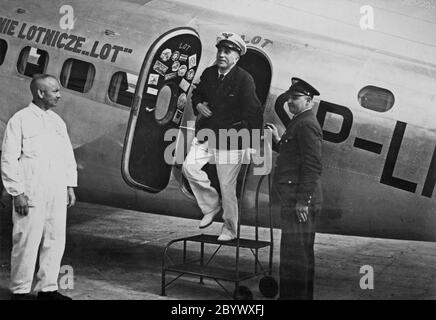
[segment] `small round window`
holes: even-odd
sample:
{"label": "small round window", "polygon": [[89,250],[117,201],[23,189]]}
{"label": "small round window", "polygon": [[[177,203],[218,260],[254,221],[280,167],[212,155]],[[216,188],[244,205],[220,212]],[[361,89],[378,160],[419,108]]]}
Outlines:
{"label": "small round window", "polygon": [[374,86],[366,86],[359,91],[358,96],[358,100],[361,106],[368,109],[379,112],[385,112],[389,110],[393,107],[395,100],[393,93],[386,89]]}
{"label": "small round window", "polygon": [[174,114],[175,110],[175,103],[173,95],[171,85],[164,85],[160,90],[157,97],[156,106],[154,115],[157,122],[163,124],[164,124],[171,120]]}

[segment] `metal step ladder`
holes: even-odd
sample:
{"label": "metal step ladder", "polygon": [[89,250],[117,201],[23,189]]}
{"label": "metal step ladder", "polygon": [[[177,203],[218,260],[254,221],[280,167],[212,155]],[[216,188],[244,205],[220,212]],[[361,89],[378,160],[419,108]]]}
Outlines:
{"label": "metal step ladder", "polygon": [[[163,253],[162,264],[161,296],[165,296],[167,287],[181,277],[185,275],[198,276],[200,279],[200,284],[204,284],[203,279],[208,278],[212,279],[231,297],[238,300],[249,300],[253,298],[251,291],[245,286],[240,285],[241,282],[254,277],[264,275],[259,284],[260,291],[265,297],[272,298],[278,293],[278,284],[272,276],[273,248],[273,230],[271,206],[271,200],[268,206],[270,237],[269,241],[259,240],[259,230],[258,222],[259,208],[258,204],[260,187],[265,177],[268,177],[268,192],[270,195],[271,187],[271,180],[269,175],[260,177],[256,190],[256,206],[255,235],[254,239],[240,238],[240,228],[241,216],[243,213],[243,202],[246,184],[246,179],[250,168],[250,164],[243,166],[240,173],[240,178],[242,174],[242,182],[239,189],[238,204],[238,218],[237,237],[230,241],[223,242],[217,240],[218,236],[216,235],[203,234],[180,238],[170,241],[166,246]],[[235,247],[235,269],[221,267],[214,264],[217,255],[223,247]],[[254,267],[252,271],[245,270],[241,270],[240,263],[240,249],[245,249],[250,250],[254,258]],[[182,258],[178,257],[179,262],[173,260],[168,250],[176,244],[183,244]],[[188,245],[200,245],[199,257],[192,259],[187,259]],[[259,250],[269,248],[269,260],[268,267],[264,267],[259,260]],[[234,282],[235,288],[232,294],[220,281]],[[167,273],[173,273],[177,276],[167,283],[166,279]],[[206,259],[206,246],[214,249],[213,253]]]}

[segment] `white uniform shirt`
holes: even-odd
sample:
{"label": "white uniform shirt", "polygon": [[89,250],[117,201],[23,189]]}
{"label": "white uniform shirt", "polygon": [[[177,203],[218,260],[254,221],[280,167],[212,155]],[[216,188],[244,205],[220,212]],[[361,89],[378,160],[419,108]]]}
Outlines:
{"label": "white uniform shirt", "polygon": [[45,111],[31,102],[29,106],[17,112],[8,122],[5,132],[2,149],[1,164],[1,170],[4,187],[10,195],[15,196],[24,193],[29,199],[29,205],[35,205],[49,189],[55,188],[77,187],[77,167],[72,147],[64,121],[55,113],[51,110]]}

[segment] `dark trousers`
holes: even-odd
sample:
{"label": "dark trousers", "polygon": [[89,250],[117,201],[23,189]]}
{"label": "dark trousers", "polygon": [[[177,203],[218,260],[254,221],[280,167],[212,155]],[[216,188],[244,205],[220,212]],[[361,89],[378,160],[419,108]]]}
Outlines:
{"label": "dark trousers", "polygon": [[288,187],[282,186],[280,194],[282,200],[281,217],[282,224],[281,227],[282,232],[281,237],[280,260],[280,299],[313,300],[313,294],[315,263],[314,254],[315,226],[315,219],[318,209],[314,206],[309,207],[309,212],[308,221],[299,223],[295,207],[296,203],[295,198],[285,192]]}

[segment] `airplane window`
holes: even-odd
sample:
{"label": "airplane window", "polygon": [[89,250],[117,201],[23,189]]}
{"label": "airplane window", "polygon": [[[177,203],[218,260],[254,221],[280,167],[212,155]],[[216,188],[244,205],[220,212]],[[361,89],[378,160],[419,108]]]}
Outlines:
{"label": "airplane window", "polygon": [[386,89],[374,86],[366,86],[359,91],[358,96],[358,100],[361,106],[365,108],[379,112],[385,112],[389,110],[393,107],[395,100],[393,93]]}
{"label": "airplane window", "polygon": [[155,116],[156,120],[163,120],[168,113],[170,106],[171,101],[172,93],[171,87],[167,85],[164,85],[159,92],[157,99],[156,104]]}
{"label": "airplane window", "polygon": [[17,69],[19,73],[27,76],[31,77],[35,74],[41,74],[45,72],[48,62],[48,53],[45,51],[34,47],[26,46],[21,52],[17,64]]}
{"label": "airplane window", "polygon": [[75,59],[70,58],[65,61],[61,71],[60,80],[63,87],[76,91],[83,93],[87,92],[91,89],[95,75],[95,67],[90,63],[83,61]]}
{"label": "airplane window", "polygon": [[7,50],[7,42],[5,40],[1,39],[0,40],[0,65],[2,65],[4,61]]}
{"label": "airplane window", "polygon": [[108,91],[108,93],[110,100],[116,103],[126,106],[130,107],[132,103],[136,86],[138,80],[138,76],[130,73],[119,71],[114,74],[111,79]]}

